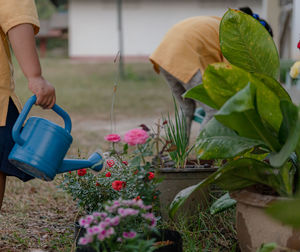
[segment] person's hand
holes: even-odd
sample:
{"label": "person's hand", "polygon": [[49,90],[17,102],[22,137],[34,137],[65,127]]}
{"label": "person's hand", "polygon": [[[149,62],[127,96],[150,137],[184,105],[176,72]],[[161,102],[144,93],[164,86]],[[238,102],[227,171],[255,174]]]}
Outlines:
{"label": "person's hand", "polygon": [[41,76],[38,77],[34,77],[28,78],[28,88],[37,96],[36,105],[38,105],[45,109],[49,109],[53,107],[56,101],[55,88],[46,80]]}

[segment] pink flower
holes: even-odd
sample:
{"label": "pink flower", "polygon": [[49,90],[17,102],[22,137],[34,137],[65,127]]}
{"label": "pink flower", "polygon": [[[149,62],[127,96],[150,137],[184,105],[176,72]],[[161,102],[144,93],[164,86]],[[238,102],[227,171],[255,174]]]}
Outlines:
{"label": "pink flower", "polygon": [[139,211],[132,208],[119,208],[118,210],[118,214],[122,217],[130,216],[134,215],[136,215],[140,212]]}
{"label": "pink flower", "polygon": [[112,226],[117,226],[120,222],[120,217],[118,216],[111,218],[110,223]]}
{"label": "pink flower", "polygon": [[85,230],[87,230],[87,234],[90,235],[99,234],[97,233],[101,232],[101,228],[98,226],[92,226],[94,227],[90,227]]}
{"label": "pink flower", "polygon": [[123,232],[123,237],[127,239],[131,239],[136,237],[136,232],[132,231],[128,232]]}
{"label": "pink flower", "polygon": [[114,228],[112,227],[111,227],[107,229],[107,237],[108,237],[114,234],[115,232]]}
{"label": "pink flower", "polygon": [[91,238],[81,237],[79,240],[78,244],[81,245],[86,245],[91,242],[92,242],[92,239]]}
{"label": "pink flower", "polygon": [[157,221],[154,215],[152,214],[154,213],[145,213],[147,214],[142,214],[142,217],[145,219],[150,221],[150,225],[151,227],[155,227],[157,223]]}
{"label": "pink flower", "polygon": [[104,137],[106,141],[115,143],[120,141],[121,139],[120,135],[116,134],[110,134],[108,135],[107,135]]}
{"label": "pink flower", "polygon": [[109,222],[103,221],[99,223],[99,226],[101,230],[105,229],[109,224]]}
{"label": "pink flower", "polygon": [[124,137],[124,141],[130,145],[133,146],[139,144],[144,144],[148,138],[149,137],[146,131],[136,128],[138,129],[133,129],[127,132]]}
{"label": "pink flower", "polygon": [[79,225],[82,227],[86,228],[89,227],[89,226],[92,222],[94,219],[95,218],[91,215],[86,216],[85,218],[81,218],[79,221]]}

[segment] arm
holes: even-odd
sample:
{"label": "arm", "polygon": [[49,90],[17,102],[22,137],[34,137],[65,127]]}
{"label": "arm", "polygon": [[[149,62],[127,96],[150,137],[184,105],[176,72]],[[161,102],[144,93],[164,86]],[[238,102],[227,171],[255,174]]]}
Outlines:
{"label": "arm", "polygon": [[51,108],[54,106],[56,99],[55,90],[53,86],[43,78],[40,64],[35,44],[34,32],[33,28],[31,24],[21,24],[11,28],[8,32],[8,36],[15,55],[24,74],[28,81],[28,88],[36,95],[37,99],[36,104],[44,108]]}

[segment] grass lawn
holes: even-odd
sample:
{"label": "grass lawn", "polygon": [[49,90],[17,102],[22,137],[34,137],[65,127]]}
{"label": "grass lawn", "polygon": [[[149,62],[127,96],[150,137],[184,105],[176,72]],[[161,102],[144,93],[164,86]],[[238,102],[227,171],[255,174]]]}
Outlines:
{"label": "grass lawn", "polygon": [[[70,114],[73,124],[72,133],[74,140],[68,156],[77,156],[79,150],[83,157],[98,148],[106,149],[103,137],[113,129],[120,134],[143,123],[151,127],[164,113],[173,112],[173,102],[171,92],[161,76],[155,74],[150,63],[130,64],[126,65],[127,80],[118,80],[117,75],[118,66],[114,64],[84,63],[73,62],[67,59],[42,59],[42,64],[44,75],[56,88],[57,96],[57,104],[63,108]],[[57,176],[53,182],[44,182],[36,179],[25,184],[13,178],[8,178],[7,190],[2,211],[0,215],[0,252],[29,251],[35,248],[43,249],[45,251],[70,251],[74,250],[73,237],[73,224],[77,214],[76,204],[65,193],[58,191],[56,187],[61,177]],[[185,251],[208,251],[228,251],[235,245],[235,232],[233,226],[233,211],[218,216],[212,217],[206,212],[199,212],[199,214],[177,224],[171,223],[164,224],[180,230],[183,234]],[[27,84],[19,68],[16,66],[16,91],[23,103],[32,95],[27,88]],[[62,120],[53,112],[34,107],[32,114],[44,117],[63,125]],[[117,82],[117,89],[114,106],[114,123],[110,120],[114,86]]]}

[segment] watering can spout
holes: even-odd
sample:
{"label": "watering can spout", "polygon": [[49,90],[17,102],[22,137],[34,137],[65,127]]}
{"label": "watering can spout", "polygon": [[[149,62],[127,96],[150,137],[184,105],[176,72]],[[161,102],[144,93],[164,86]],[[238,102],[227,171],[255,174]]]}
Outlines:
{"label": "watering can spout", "polygon": [[64,159],[60,168],[59,167],[58,173],[62,173],[71,171],[78,170],[84,168],[91,168],[96,171],[100,171],[102,169],[103,165],[103,161],[102,157],[99,153],[95,152],[86,160],[74,159]]}

